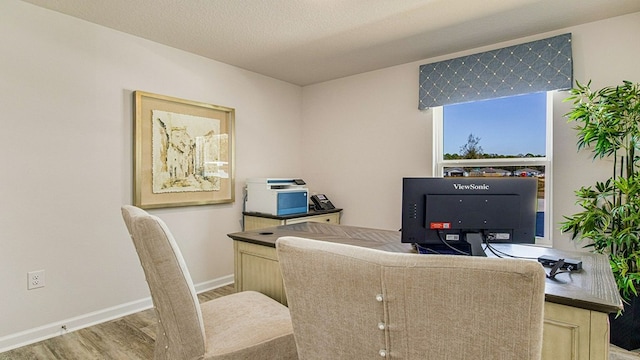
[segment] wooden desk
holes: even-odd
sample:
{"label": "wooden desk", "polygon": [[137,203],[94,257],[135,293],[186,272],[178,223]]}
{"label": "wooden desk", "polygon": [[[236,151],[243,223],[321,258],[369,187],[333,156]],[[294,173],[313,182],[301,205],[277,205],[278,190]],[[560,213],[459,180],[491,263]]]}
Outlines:
{"label": "wooden desk", "polygon": [[[494,244],[499,250],[512,255],[536,258],[542,255],[547,255],[582,260],[583,270],[575,273],[558,275],[555,281],[547,279],[545,293],[545,316],[543,350],[543,359],[555,360],[574,359],[585,360],[608,359],[609,345],[609,334],[608,313],[615,312],[622,308],[622,303],[606,256],[580,252],[565,252],[542,247],[505,244]],[[275,250],[275,241],[281,236],[295,236],[396,252],[413,252],[411,245],[400,243],[400,232],[330,224],[308,222],[229,234],[227,235],[234,240],[235,264],[235,285],[237,291],[250,290],[260,291],[285,304],[286,298]]]}

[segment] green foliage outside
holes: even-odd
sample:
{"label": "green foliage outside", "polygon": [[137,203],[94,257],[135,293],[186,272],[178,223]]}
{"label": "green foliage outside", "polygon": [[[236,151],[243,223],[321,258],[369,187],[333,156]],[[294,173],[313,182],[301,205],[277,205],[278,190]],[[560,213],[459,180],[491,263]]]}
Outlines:
{"label": "green foliage outside", "polygon": [[467,141],[467,143],[460,147],[460,152],[456,154],[447,153],[443,155],[444,160],[476,159],[487,159],[510,158],[521,158],[542,157],[545,155],[536,155],[529,153],[528,154],[506,155],[491,153],[485,153],[480,145],[479,146],[481,138],[474,136],[473,134],[469,134]]}
{"label": "green foliage outside", "polygon": [[[507,155],[491,153],[485,153],[480,145],[481,138],[477,137],[472,134],[469,134],[467,143],[460,147],[460,152],[455,154],[447,153],[443,155],[443,160],[483,159],[495,159],[518,158],[523,158],[544,157],[544,155],[537,155],[529,153],[527,154]],[[544,173],[544,166],[531,166],[530,168],[539,172],[540,173]],[[464,167],[465,172],[472,173],[480,169],[470,167]],[[512,173],[516,171],[518,167],[509,167],[504,170],[510,170]]]}

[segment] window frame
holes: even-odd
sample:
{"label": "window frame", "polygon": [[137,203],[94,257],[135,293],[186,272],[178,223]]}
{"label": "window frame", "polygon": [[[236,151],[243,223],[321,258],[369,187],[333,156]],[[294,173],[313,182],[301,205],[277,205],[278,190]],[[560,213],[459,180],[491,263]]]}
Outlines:
{"label": "window frame", "polygon": [[487,159],[470,159],[444,160],[444,151],[443,147],[444,143],[443,133],[444,123],[444,110],[442,106],[432,108],[433,130],[433,162],[432,160],[433,167],[432,172],[433,176],[440,177],[444,177],[444,169],[450,167],[480,167],[521,166],[525,167],[534,166],[545,166],[544,229],[544,236],[540,237],[536,236],[536,245],[552,246],[552,202],[553,196],[552,189],[553,169],[552,165],[553,131],[553,114],[554,94],[558,91],[546,91],[546,126],[545,157],[511,158]]}

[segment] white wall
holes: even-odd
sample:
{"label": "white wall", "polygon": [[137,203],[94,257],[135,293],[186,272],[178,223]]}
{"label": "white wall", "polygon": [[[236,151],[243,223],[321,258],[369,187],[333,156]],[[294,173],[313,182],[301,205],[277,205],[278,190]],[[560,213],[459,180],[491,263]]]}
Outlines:
{"label": "white wall", "polygon": [[[640,43],[636,40],[640,32],[640,12],[629,15],[570,28],[555,32],[407,64],[305,87],[303,113],[306,154],[303,171],[306,180],[316,186],[315,191],[326,193],[337,206],[344,208],[343,224],[398,230],[401,223],[401,178],[407,176],[430,176],[432,167],[432,127],[430,111],[418,112],[418,81],[419,65],[493,49],[569,32],[573,33],[574,78],[583,83],[592,78],[595,87],[619,84],[624,79],[640,83],[640,67],[636,64],[640,54]],[[609,176],[609,163],[593,162],[588,152],[577,153],[575,132],[563,116],[569,109],[570,103],[561,103],[567,93],[556,96],[554,112],[554,126],[553,235],[554,247],[562,249],[581,249],[565,235],[557,231],[563,215],[569,215],[576,211],[573,191],[581,186]]]}
{"label": "white wall", "polygon": [[[232,241],[225,234],[241,230],[242,188],[248,176],[291,176],[301,174],[300,144],[302,91],[299,87],[115,31],[15,0],[2,0],[0,4],[0,150],[3,156],[0,190],[0,350],[56,332],[63,323],[70,327],[148,305],[148,292],[142,271],[120,215],[120,205],[132,203],[132,91],[139,90],[236,108],[236,200],[234,204],[175,208],[150,211],[166,221],[179,242],[195,284],[205,288],[233,281]],[[42,269],[46,272],[44,288],[27,291],[27,272]]]}
{"label": "white wall", "polygon": [[305,87],[303,91],[304,97],[303,116],[306,153],[303,171],[306,181],[316,186],[310,191],[325,193],[336,206],[344,208],[342,223],[352,225],[398,230],[400,226],[401,180],[403,176],[429,176],[431,167],[431,125],[426,113],[418,111],[418,66],[404,65]]}
{"label": "white wall", "polygon": [[[236,200],[235,204],[151,210],[166,221],[179,242],[195,283],[203,288],[231,281],[233,268],[232,244],[225,234],[240,230],[244,178],[258,176],[302,176],[314,192],[326,192],[337,205],[344,208],[343,223],[396,230],[400,227],[401,177],[431,175],[431,114],[418,111],[418,65],[521,42],[527,39],[398,66],[302,88],[16,1],[0,0],[0,150],[4,157],[0,189],[0,350],[53,333],[63,324],[81,324],[148,305],[148,291],[135,253],[120,217],[119,206],[132,202],[132,91],[139,90],[236,108]],[[559,31],[573,33],[576,80],[593,79],[596,86],[612,85],[624,79],[640,81],[639,50],[640,13]],[[608,167],[595,165],[588,154],[576,154],[572,128],[558,115],[555,129],[554,223],[573,210],[573,189],[607,175]],[[46,272],[46,288],[26,291],[26,272],[43,268]],[[555,247],[574,248],[557,230]],[[558,104],[559,114],[567,111],[567,104]]]}

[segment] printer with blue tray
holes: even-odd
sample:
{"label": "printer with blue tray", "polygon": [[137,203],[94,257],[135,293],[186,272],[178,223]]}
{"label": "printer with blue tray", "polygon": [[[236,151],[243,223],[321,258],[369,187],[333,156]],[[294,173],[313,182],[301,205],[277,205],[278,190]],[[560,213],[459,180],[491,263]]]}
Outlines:
{"label": "printer with blue tray", "polygon": [[299,214],[304,214],[308,212],[309,191],[306,187],[306,183],[301,179],[277,178],[250,178],[246,180],[247,190],[247,196],[245,202],[245,211],[281,216]]}

